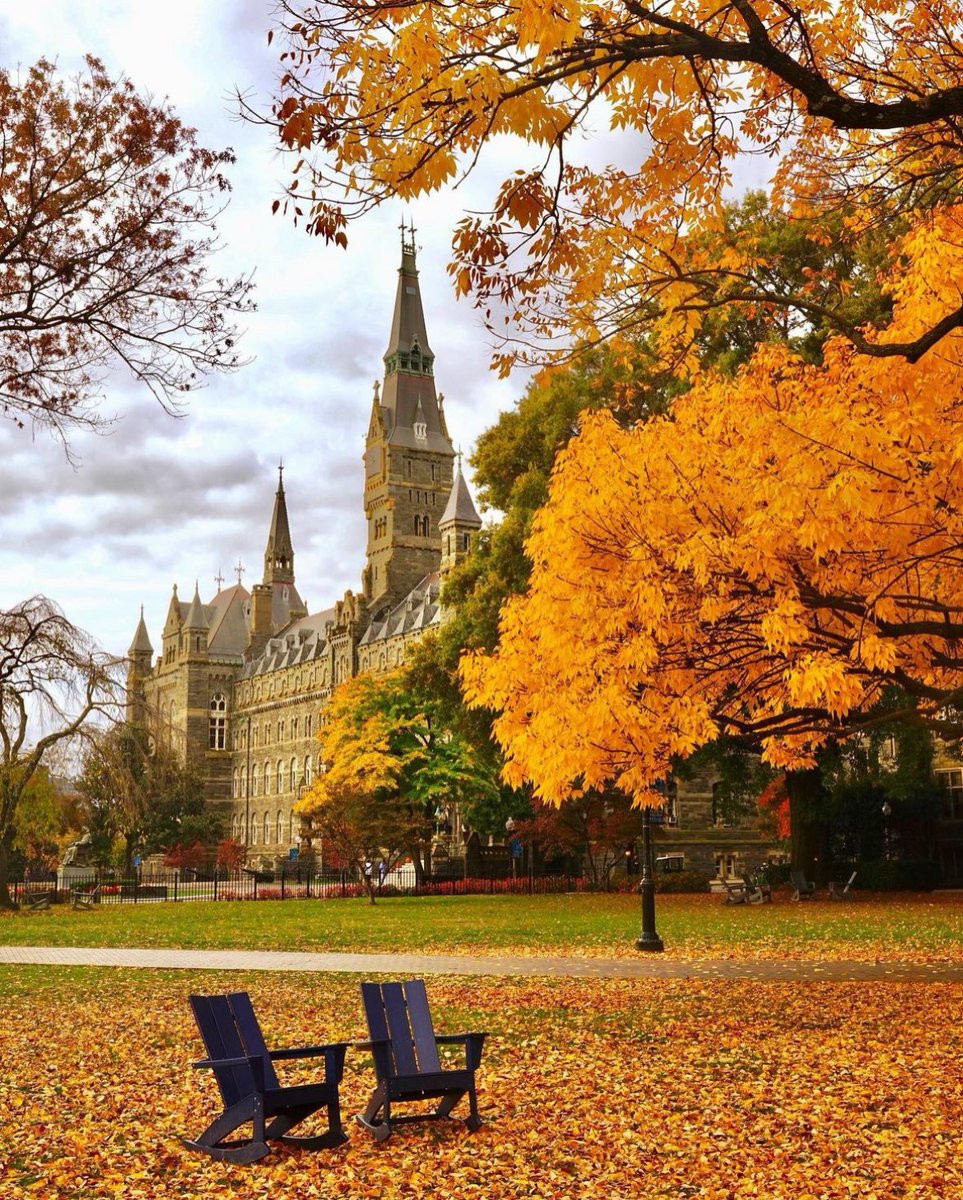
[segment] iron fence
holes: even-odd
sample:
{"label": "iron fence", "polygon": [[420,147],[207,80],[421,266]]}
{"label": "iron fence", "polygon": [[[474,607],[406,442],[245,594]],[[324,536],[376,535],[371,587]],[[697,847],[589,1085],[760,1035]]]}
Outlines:
{"label": "iron fence", "polygon": [[[368,895],[365,882],[348,872],[329,871],[304,873],[294,869],[271,872],[238,871],[205,873],[178,870],[125,877],[94,871],[85,876],[73,875],[68,886],[59,886],[56,876],[15,881],[12,887],[15,902],[23,903],[26,898],[47,895],[51,903],[71,903],[75,895],[94,892],[94,902],[101,905],[192,901],[318,899],[356,898]],[[597,890],[597,886],[581,876],[528,874],[510,877],[431,878],[417,881],[412,867],[407,872],[396,870],[374,885],[375,894],[383,897],[518,894],[558,894]]]}

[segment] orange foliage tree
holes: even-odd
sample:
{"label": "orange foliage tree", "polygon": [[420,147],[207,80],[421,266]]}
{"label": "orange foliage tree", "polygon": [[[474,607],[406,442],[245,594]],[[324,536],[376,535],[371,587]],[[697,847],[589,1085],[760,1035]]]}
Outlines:
{"label": "orange foliage tree", "polygon": [[0,413],[16,421],[54,430],[63,439],[74,426],[96,427],[105,421],[96,411],[97,393],[109,368],[120,362],[170,410],[209,371],[235,368],[233,313],[248,310],[250,282],[213,277],[208,269],[216,244],[213,225],[230,189],[224,172],[234,158],[230,151],[207,151],[167,107],[140,96],[128,80],[112,78],[99,60],[88,57],[85,72],[70,80],[58,79],[54,65],[43,59],[19,77],[0,70],[0,159],[3,183],[0,210]]}
{"label": "orange foliage tree", "polygon": [[[459,291],[474,294],[505,341],[501,365],[534,349],[550,354],[562,341],[592,342],[656,317],[663,348],[678,362],[707,311],[734,303],[832,326],[867,353],[917,358],[963,320],[959,294],[904,340],[882,339],[847,316],[845,299],[829,269],[788,292],[771,279],[755,239],[726,232],[723,207],[740,156],[764,155],[777,203],[805,223],[831,210],[846,214],[837,236],[841,245],[898,218],[913,226],[958,202],[963,108],[963,14],[954,0],[799,0],[685,0],[518,1],[494,6],[474,0],[331,0],[280,0],[277,22],[283,70],[271,120],[298,159],[287,204],[312,232],[344,244],[347,219],[388,198],[410,199],[452,185],[472,169],[492,142],[507,134],[516,168],[501,181],[486,213],[465,218],[456,233],[453,269]],[[614,133],[614,164],[599,165],[592,136],[607,125]]]}
{"label": "orange foliage tree", "polygon": [[[862,355],[844,338],[827,342],[822,363],[808,363],[784,344],[764,345],[734,377],[703,371],[667,415],[625,431],[607,413],[584,415],[580,434],[558,458],[549,494],[526,548],[534,564],[529,592],[505,606],[497,652],[468,659],[463,668],[471,701],[501,710],[493,728],[507,752],[509,778],[534,780],[538,795],[558,803],[576,787],[600,787],[610,780],[643,803],[674,761],[725,732],[789,772],[786,782],[794,802],[821,746],[893,719],[892,693],[908,698],[903,716],[958,735],[963,694],[963,468],[963,335],[953,332],[919,361]],[[902,241],[903,268],[892,286],[896,306],[886,336],[906,342],[952,302],[963,268],[963,225],[948,211]]]}

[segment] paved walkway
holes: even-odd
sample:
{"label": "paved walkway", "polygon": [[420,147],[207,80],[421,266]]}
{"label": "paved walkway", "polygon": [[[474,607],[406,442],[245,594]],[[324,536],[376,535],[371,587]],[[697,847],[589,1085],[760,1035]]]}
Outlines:
{"label": "paved walkway", "polygon": [[442,974],[519,977],[536,976],[590,978],[758,979],[772,981],[830,981],[963,982],[963,963],[931,964],[822,961],[745,961],[723,960],[679,961],[652,953],[624,959],[561,957],[456,956],[398,953],[327,953],[266,951],[150,949],[0,946],[0,964],[45,964],[55,966],[95,966],[162,969],[325,972],[367,974],[416,975]]}

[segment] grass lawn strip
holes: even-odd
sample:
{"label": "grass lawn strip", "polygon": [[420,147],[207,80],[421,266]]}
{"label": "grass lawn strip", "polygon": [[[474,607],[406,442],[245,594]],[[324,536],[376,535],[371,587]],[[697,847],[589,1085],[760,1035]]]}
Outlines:
{"label": "grass lawn strip", "polygon": [[[638,897],[621,895],[495,896],[385,899],[373,907],[363,900],[161,903],[101,906],[94,912],[77,912],[64,905],[40,914],[0,914],[0,944],[291,950],[533,955],[635,956],[641,916]],[[666,943],[666,956],[683,961],[711,958],[758,960],[832,960],[939,963],[963,959],[963,895],[877,896],[860,895],[844,905],[822,901],[793,904],[786,900],[763,906],[728,906],[717,896],[663,896],[657,900],[657,926]]]}

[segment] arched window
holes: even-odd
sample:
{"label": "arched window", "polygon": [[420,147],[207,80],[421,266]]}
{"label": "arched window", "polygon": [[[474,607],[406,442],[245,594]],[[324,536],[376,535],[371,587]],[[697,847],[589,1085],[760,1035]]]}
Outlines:
{"label": "arched window", "polygon": [[310,754],[305,756],[304,763],[304,777],[306,784],[310,785],[312,781],[312,763]]}
{"label": "arched window", "polygon": [[227,745],[227,699],[223,693],[217,692],[211,698],[209,714],[209,748],[215,750],[224,750]]}
{"label": "arched window", "polygon": [[276,843],[280,846],[283,842],[284,825],[283,820],[283,814],[280,810],[277,812],[276,825]]}
{"label": "arched window", "polygon": [[278,760],[276,768],[277,790],[277,794],[282,794],[285,789],[284,779],[285,777],[285,771],[283,762]]}
{"label": "arched window", "polygon": [[240,773],[240,789],[239,796],[243,797],[247,795],[247,772],[246,767],[242,767]]}
{"label": "arched window", "polygon": [[235,800],[240,796],[239,788],[239,771],[235,769],[232,776],[232,796]]}
{"label": "arched window", "polygon": [[296,791],[298,785],[297,774],[297,758],[292,758],[290,762],[290,789],[292,792]]}
{"label": "arched window", "polygon": [[250,831],[249,844],[253,845],[257,844],[259,827],[258,820],[256,813],[252,813],[250,820]]}
{"label": "arched window", "polygon": [[256,797],[259,793],[259,767],[255,764],[252,769],[251,790],[251,795]]}
{"label": "arched window", "polygon": [[269,845],[271,842],[271,824],[270,815],[266,810],[263,820],[263,841],[265,845]]}
{"label": "arched window", "polygon": [[297,815],[292,811],[290,815],[290,842],[294,844],[297,840],[298,826],[299,819]]}
{"label": "arched window", "polygon": [[271,791],[271,778],[272,772],[270,763],[266,762],[265,761],[263,774],[264,776],[264,794],[269,795]]}

